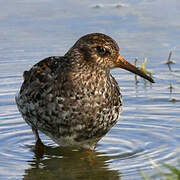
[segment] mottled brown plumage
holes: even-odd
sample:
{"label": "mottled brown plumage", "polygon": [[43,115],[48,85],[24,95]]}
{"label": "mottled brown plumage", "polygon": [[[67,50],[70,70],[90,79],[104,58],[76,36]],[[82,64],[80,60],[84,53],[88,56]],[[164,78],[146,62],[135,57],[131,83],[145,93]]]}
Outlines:
{"label": "mottled brown plumage", "polygon": [[122,110],[122,100],[119,87],[116,81],[110,73],[110,70],[117,67],[120,67],[136,73],[153,82],[153,80],[136,68],[130,64],[119,55],[119,49],[117,44],[111,37],[98,33],[94,33],[81,37],[75,44],[64,56],[57,56],[49,57],[36,64],[28,71],[24,71],[24,81],[16,100],[18,108],[26,122],[32,127],[37,139],[39,139],[37,131],[38,129],[47,135],[58,144],[62,146],[76,146],[90,149],[94,149],[96,144],[112,127],[117,122],[119,114]]}

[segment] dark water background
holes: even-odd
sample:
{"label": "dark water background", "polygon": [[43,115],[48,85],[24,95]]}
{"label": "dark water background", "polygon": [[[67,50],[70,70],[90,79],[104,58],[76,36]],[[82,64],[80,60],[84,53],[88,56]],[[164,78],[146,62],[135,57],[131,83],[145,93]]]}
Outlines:
{"label": "dark water background", "polygon": [[[148,0],[136,1],[138,0],[118,1],[107,0],[99,1],[82,1],[78,0],[74,1],[67,0],[62,1],[54,0],[7,0],[5,1],[0,1],[0,179],[38,179],[89,180],[94,180],[107,179],[114,180],[118,179],[131,180],[137,180],[142,179],[138,171],[141,170],[148,174],[156,176],[156,172],[148,159],[151,158],[155,163],[165,162],[176,166],[180,153],[180,0]],[[121,51],[121,55],[133,63],[135,57],[139,57],[138,66],[142,63],[144,57],[147,57],[147,69],[151,71],[157,84],[150,84],[138,77],[139,83],[135,84],[134,75],[126,71],[118,69],[112,71],[120,86],[123,94],[124,105],[123,112],[118,122],[106,136],[99,142],[97,147],[91,158],[88,157],[86,152],[57,147],[49,138],[42,134],[41,137],[47,146],[43,158],[37,158],[33,152],[34,140],[31,130],[25,123],[21,117],[15,104],[14,97],[22,82],[22,74],[24,70],[28,69],[39,60],[48,56],[57,55],[63,55],[73,44],[79,37],[90,32],[101,32],[110,35],[118,42]],[[172,60],[176,63],[171,65],[171,71],[165,63],[166,62],[170,51],[172,51]],[[173,86],[172,93],[168,87],[171,82]]]}

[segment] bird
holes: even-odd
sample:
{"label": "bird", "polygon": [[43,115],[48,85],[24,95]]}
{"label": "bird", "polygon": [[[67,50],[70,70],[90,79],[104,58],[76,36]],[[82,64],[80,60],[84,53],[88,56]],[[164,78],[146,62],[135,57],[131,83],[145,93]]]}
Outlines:
{"label": "bird", "polygon": [[110,70],[116,68],[122,68],[138,75],[146,79],[152,83],[155,81],[135,66],[131,64],[120,55],[120,51],[117,42],[107,35],[100,33],[90,33],[92,34],[87,34],[78,39],[75,43],[67,52],[64,56],[54,56],[48,57],[38,62],[28,70],[23,73],[24,80],[20,89],[15,99],[18,108],[25,122],[31,127],[35,137],[36,143],[42,143],[39,135],[39,131],[50,137],[55,143],[62,147],[66,146],[94,150],[98,141],[116,124],[122,111],[122,97],[118,83],[111,74]]}

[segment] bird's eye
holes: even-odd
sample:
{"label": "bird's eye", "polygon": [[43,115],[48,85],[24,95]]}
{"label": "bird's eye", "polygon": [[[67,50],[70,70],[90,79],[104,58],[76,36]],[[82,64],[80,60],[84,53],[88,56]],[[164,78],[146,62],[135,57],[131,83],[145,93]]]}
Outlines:
{"label": "bird's eye", "polygon": [[104,47],[100,46],[97,46],[96,48],[99,54],[101,55],[105,55],[107,52],[107,51]]}

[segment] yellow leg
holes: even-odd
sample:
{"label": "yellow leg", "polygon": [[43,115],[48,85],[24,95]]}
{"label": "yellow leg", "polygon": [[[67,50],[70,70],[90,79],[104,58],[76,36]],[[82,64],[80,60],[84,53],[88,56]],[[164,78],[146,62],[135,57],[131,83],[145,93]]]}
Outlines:
{"label": "yellow leg", "polygon": [[93,157],[93,150],[87,150],[88,157],[88,161],[91,166],[93,166],[94,162]]}

